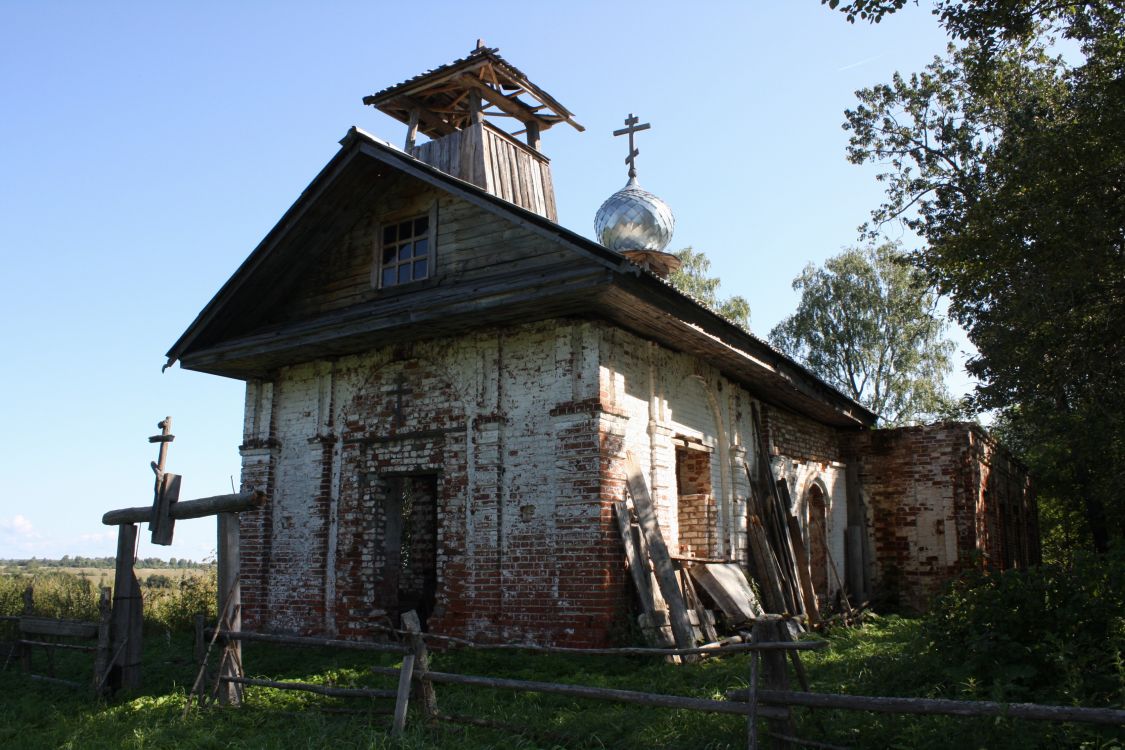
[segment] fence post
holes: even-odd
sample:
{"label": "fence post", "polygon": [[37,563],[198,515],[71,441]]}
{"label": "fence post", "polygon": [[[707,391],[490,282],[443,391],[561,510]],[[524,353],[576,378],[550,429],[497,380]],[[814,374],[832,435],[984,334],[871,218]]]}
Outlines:
{"label": "fence post", "polygon": [[[789,691],[789,677],[787,669],[787,658],[785,652],[780,650],[759,651],[763,669],[763,676],[767,689],[774,690]],[[779,615],[773,614],[760,615],[755,621],[752,630],[752,643],[776,642],[786,640],[781,637],[780,628],[788,626]],[[792,737],[795,733],[791,716],[787,707],[786,718],[769,719],[771,729],[777,744],[772,746],[780,748],[790,748],[792,743],[780,737]]]}
{"label": "fence post", "polygon": [[93,684],[95,694],[100,696],[105,692],[106,678],[109,667],[111,643],[110,635],[112,612],[110,587],[102,586],[100,590],[99,605],[99,621],[93,675]]}
{"label": "fence post", "polygon": [[[238,633],[241,629],[240,567],[240,541],[239,514],[232,512],[218,513],[218,572],[220,619],[220,628]],[[220,663],[219,702],[224,705],[240,705],[243,695],[243,686],[237,683],[225,681],[224,677],[243,677],[241,640],[228,639]]]}
{"label": "fence post", "polygon": [[136,524],[120,524],[118,528],[118,540],[113,597],[112,634],[113,656],[108,667],[112,674],[108,682],[110,690],[137,688],[141,685],[143,606],[141,594],[134,570],[137,529]]}
{"label": "fence post", "polygon": [[758,746],[757,737],[758,682],[760,658],[758,651],[750,652],[751,664],[750,679],[748,689],[748,701],[750,705],[750,712],[747,718],[747,728],[748,750],[757,750]]}
{"label": "fence post", "polygon": [[410,611],[402,614],[402,623],[404,627],[410,634],[411,645],[414,650],[414,671],[418,674],[420,683],[418,699],[421,701],[424,715],[428,724],[436,721],[437,711],[436,696],[433,685],[427,676],[430,669],[427,647],[421,633],[421,626],[416,612]]}
{"label": "fence post", "polygon": [[[28,584],[23,593],[23,616],[34,616],[34,588],[32,584]],[[22,670],[26,673],[31,673],[31,646],[20,642],[18,649],[19,658]],[[22,640],[24,636],[21,629],[19,637]]]}

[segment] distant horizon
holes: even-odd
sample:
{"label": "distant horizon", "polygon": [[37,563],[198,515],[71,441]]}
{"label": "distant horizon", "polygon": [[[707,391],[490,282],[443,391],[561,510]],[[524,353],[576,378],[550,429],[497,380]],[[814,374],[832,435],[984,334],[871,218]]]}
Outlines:
{"label": "distant horizon", "polygon": [[[110,561],[110,568],[116,560],[116,556],[101,556],[73,555],[66,554],[60,557],[43,558],[36,556],[21,558],[0,558],[0,566],[18,566],[33,562],[44,564],[59,563],[47,567],[101,567],[103,566],[79,563],[78,560],[87,561],[103,562]],[[149,556],[136,559],[135,563],[137,567],[151,566],[153,562],[160,562],[170,567],[199,567],[216,565],[215,560],[195,560],[188,558],[173,556],[166,558]],[[183,565],[173,565],[172,560],[187,564]]]}

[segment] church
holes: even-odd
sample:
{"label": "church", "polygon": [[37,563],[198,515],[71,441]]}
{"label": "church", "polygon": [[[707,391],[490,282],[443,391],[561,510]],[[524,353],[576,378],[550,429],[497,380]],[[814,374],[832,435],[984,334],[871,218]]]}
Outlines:
{"label": "church", "polygon": [[[876,430],[876,416],[761,339],[712,312],[666,282],[678,259],[665,252],[674,226],[670,209],[634,179],[607,200],[596,218],[597,242],[559,225],[544,132],[555,125],[583,129],[570,111],[492,49],[479,45],[469,55],[363,99],[407,126],[402,148],[353,127],[335,155],[171,347],[167,364],[246,381],[241,485],[269,493],[269,508],[241,519],[242,618],[245,629],[369,638],[372,624],[415,609],[429,631],[480,639],[579,645],[606,645],[627,628],[634,595],[613,505],[626,497],[626,457],[639,464],[672,559],[753,566],[747,542],[752,478],[760,468],[786,482],[805,551],[800,561],[822,603],[846,591],[854,600],[876,598],[917,609],[965,566],[1019,567],[1038,560],[1036,509],[1026,472],[976,426],[960,423]],[[632,166],[634,134],[647,127],[630,115],[625,127]]]}

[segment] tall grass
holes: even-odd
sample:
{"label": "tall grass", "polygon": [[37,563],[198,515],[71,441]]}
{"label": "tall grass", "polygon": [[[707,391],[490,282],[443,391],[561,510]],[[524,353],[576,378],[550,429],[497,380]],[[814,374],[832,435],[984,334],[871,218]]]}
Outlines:
{"label": "tall grass", "polygon": [[[94,621],[98,619],[99,589],[85,576],[63,571],[38,570],[32,573],[0,575],[0,615],[21,615],[24,610],[24,592],[28,586],[32,586],[34,614],[45,617]],[[181,632],[191,630],[195,613],[203,612],[211,620],[215,619],[217,590],[216,572],[213,568],[199,573],[186,575],[170,585],[148,586],[142,583],[145,628],[151,631]]]}

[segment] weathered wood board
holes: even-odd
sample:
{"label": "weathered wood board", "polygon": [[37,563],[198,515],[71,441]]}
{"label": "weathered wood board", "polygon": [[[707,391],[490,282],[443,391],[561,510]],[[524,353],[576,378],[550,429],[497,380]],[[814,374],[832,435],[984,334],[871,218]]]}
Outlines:
{"label": "weathered wood board", "polygon": [[741,567],[734,563],[713,563],[711,564],[693,564],[688,567],[688,571],[694,581],[700,585],[715,602],[733,625],[749,621],[761,615],[763,610]]}

